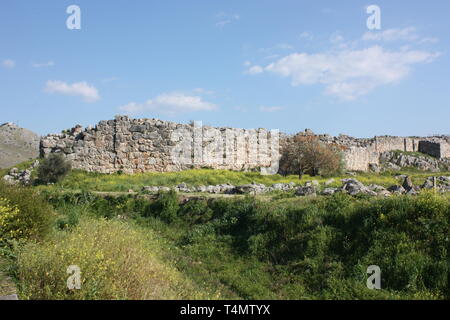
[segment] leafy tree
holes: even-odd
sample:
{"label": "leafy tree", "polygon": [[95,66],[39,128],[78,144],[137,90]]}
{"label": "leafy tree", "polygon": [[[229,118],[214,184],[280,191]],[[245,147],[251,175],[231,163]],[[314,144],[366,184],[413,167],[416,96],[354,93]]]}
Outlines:
{"label": "leafy tree", "polygon": [[343,166],[342,159],[339,147],[336,145],[323,143],[315,135],[305,134],[299,134],[287,140],[282,148],[282,155],[280,161],[280,171],[285,174],[298,174],[300,178],[304,174],[308,174],[315,176],[320,174],[327,175],[339,172]]}

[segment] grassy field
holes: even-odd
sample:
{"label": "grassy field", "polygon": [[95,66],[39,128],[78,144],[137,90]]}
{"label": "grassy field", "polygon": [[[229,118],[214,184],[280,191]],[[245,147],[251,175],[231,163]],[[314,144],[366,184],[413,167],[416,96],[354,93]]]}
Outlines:
{"label": "grassy field", "polygon": [[[418,197],[396,196],[389,199],[357,198],[344,195],[294,198],[262,201],[252,197],[200,200],[191,200],[183,205],[176,194],[163,194],[155,201],[150,202],[136,195],[125,195],[113,198],[106,198],[83,192],[52,191],[45,195],[59,215],[55,241],[67,251],[72,252],[59,238],[92,238],[93,229],[79,232],[85,228],[84,219],[88,219],[93,226],[99,218],[107,225],[121,223],[128,230],[150,235],[147,239],[149,247],[157,248],[158,258],[161,263],[174,267],[190,286],[182,292],[204,292],[208,298],[240,299],[448,299],[448,276],[449,272],[448,245],[450,201],[448,197],[428,192]],[[20,254],[31,270],[41,270],[33,276],[21,279],[31,286],[43,279],[49,279],[39,265],[58,266],[68,264],[56,253],[46,253],[54,246],[46,241],[42,246],[29,246],[26,255]],[[383,289],[378,291],[368,290],[365,285],[367,265],[378,264],[383,269]],[[120,232],[114,232],[115,237],[97,241],[95,246],[73,251],[72,260],[84,255],[93,256],[92,250],[110,251],[117,246],[106,244],[121,238]],[[56,273],[61,267],[50,268]],[[43,293],[35,292],[34,299]],[[55,278],[46,281],[50,285]]]}
{"label": "grassy field", "polygon": [[[171,192],[151,196],[128,192],[129,188],[138,192],[144,185],[171,186],[184,182],[190,185],[263,183],[267,185],[280,182],[301,184],[311,180],[326,182],[331,177],[263,176],[258,173],[203,169],[169,173],[151,173],[131,175],[89,173],[75,170],[56,185],[11,188],[0,183],[0,198],[3,202],[3,211],[11,215],[0,220],[0,247],[3,256],[0,277],[3,292],[11,291],[13,282],[4,280],[11,276],[17,284],[17,292],[21,299],[346,299],[449,299],[450,249],[450,196],[425,191],[418,196],[396,196],[384,198],[338,194],[333,196],[294,197],[292,193],[276,192],[256,197],[194,194],[188,200],[184,195]],[[360,173],[355,177],[366,185],[372,183],[388,186],[401,183],[396,174],[408,174],[417,185],[434,173],[404,171],[380,174]],[[72,291],[66,289],[66,267],[76,263],[83,271],[82,290]],[[366,289],[366,267],[373,264],[379,265],[383,271],[382,290]],[[341,186],[340,180],[352,175],[336,176],[331,186]],[[29,162],[17,167],[26,168]]]}
{"label": "grassy field", "polygon": [[[330,186],[340,186],[342,178],[356,178],[365,184],[377,184],[386,187],[393,185],[403,183],[396,176],[400,174],[410,175],[414,184],[419,185],[423,183],[428,176],[436,175],[435,173],[412,171],[386,172],[382,174],[368,173],[359,173],[355,176],[349,175],[345,175],[330,177],[312,177],[305,174],[300,180],[298,176],[291,175],[287,176],[278,175],[262,175],[257,172],[239,172],[224,170],[199,169],[197,170],[188,170],[180,172],[156,173],[157,172],[141,173],[132,175],[91,173],[79,170],[74,170],[61,182],[56,185],[56,187],[74,190],[83,190],[113,192],[126,192],[129,190],[140,191],[143,186],[166,186],[171,187],[183,182],[191,186],[210,185],[215,185],[228,183],[234,185],[240,185],[254,182],[264,184],[269,186],[276,183],[288,183],[292,182],[298,185],[304,184],[306,181],[316,180],[320,183],[324,183],[332,178],[334,181]],[[438,173],[438,175],[450,175],[450,172]]]}

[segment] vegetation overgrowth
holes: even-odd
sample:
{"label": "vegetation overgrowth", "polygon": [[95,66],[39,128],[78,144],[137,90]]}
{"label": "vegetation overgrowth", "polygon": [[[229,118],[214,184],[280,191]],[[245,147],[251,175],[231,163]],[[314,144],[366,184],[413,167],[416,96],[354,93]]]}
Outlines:
{"label": "vegetation overgrowth", "polygon": [[[322,184],[331,179],[335,180],[329,186],[341,186],[341,179],[346,178],[356,178],[364,184],[377,184],[386,187],[403,183],[401,179],[395,177],[402,174],[409,175],[415,185],[421,185],[430,175],[436,175],[435,173],[414,171],[415,170],[396,172],[385,172],[381,174],[371,173],[359,173],[355,176],[347,174],[331,177],[327,177],[303,175],[301,179],[296,175],[262,175],[258,172],[240,172],[224,170],[202,169],[193,169],[179,172],[156,173],[158,172],[138,173],[133,175],[119,174],[111,174],[91,173],[79,170],[72,170],[64,180],[52,186],[41,186],[44,188],[58,188],[76,190],[80,191],[83,190],[107,192],[127,192],[130,190],[139,191],[145,186],[165,186],[172,187],[183,182],[191,186],[210,185],[215,185],[228,183],[234,185],[248,184],[253,182],[264,184],[268,186],[277,183],[288,183],[292,182],[298,185],[303,184],[308,181],[316,180]],[[449,176],[450,172],[438,173]]]}
{"label": "vegetation overgrowth", "polygon": [[[120,174],[106,175],[73,171],[55,185],[22,187],[0,184],[0,252],[7,265],[4,269],[15,279],[21,299],[336,299],[450,299],[450,196],[424,190],[417,196],[404,195],[387,198],[347,195],[340,192],[332,196],[294,197],[292,193],[271,193],[264,198],[244,196],[227,198],[185,197],[173,191],[160,193],[155,196],[124,192],[113,196],[112,191],[138,190],[144,185],[162,185],[171,186],[184,182],[192,185],[230,183],[234,184],[294,182],[299,184],[309,180],[328,181],[329,177],[265,176],[252,172],[236,172],[203,169],[172,173],[148,173],[129,176]],[[355,178],[366,184],[392,185],[401,183],[394,173],[374,174],[364,173]],[[366,287],[368,265],[378,265],[382,271],[382,290],[371,290]],[[66,283],[69,265],[79,265],[82,276],[82,290],[68,290]],[[410,171],[414,183],[418,184],[432,174]],[[343,177],[334,177],[336,185],[340,183]],[[111,191],[102,195],[95,191]]]}

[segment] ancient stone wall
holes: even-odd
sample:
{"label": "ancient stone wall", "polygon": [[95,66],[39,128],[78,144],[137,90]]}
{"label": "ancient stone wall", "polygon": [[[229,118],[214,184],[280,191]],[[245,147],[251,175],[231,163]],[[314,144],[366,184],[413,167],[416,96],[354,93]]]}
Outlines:
{"label": "ancient stone wall", "polygon": [[345,135],[341,135],[337,137],[332,137],[328,135],[319,135],[319,139],[327,143],[333,143],[344,147],[344,158],[347,170],[356,171],[368,171],[371,164],[379,165],[380,154],[389,151],[420,152],[439,158],[446,158],[450,157],[450,137],[446,136],[436,137],[406,137],[384,136],[378,136],[368,139],[363,139],[353,138]]}
{"label": "ancient stone wall", "polygon": [[153,119],[131,119],[125,116],[117,116],[115,120],[102,121],[94,128],[88,128],[84,130],[79,125],[67,133],[48,135],[41,140],[41,155],[45,156],[53,152],[62,152],[72,161],[73,167],[95,172],[110,173],[121,171],[128,173],[152,171],[177,171],[190,168],[211,167],[209,168],[239,170],[263,167],[269,168],[274,164],[278,163],[278,132],[264,129],[249,130],[230,128],[215,128],[207,126],[203,126],[198,122],[188,125]]}
{"label": "ancient stone wall", "polygon": [[[78,125],[69,132],[49,135],[41,139],[40,152],[44,157],[53,152],[62,152],[72,161],[73,167],[93,172],[110,173],[121,171],[125,173],[132,173],[152,171],[163,172],[205,167],[217,169],[245,170],[261,168],[263,173],[276,173],[278,169],[279,143],[286,136],[277,132],[264,129],[253,129],[219,128],[204,126],[198,121],[188,125],[154,119],[132,119],[125,116],[117,116],[114,120],[100,121],[97,126],[84,129]],[[450,157],[450,136],[428,138],[380,136],[368,139],[360,139],[342,135],[335,137],[328,135],[316,135],[322,142],[342,145],[347,170],[358,171],[368,171],[371,164],[379,164],[380,154],[387,151],[419,151],[440,158]]]}

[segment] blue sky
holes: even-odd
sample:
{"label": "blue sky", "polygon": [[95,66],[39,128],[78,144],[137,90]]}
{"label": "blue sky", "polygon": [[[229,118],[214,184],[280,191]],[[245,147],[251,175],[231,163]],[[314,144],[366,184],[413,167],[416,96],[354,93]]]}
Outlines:
{"label": "blue sky", "polygon": [[[421,1],[356,1],[282,1],[253,0],[241,1],[182,0],[176,1],[102,1],[98,0],[50,1],[3,0],[0,5],[0,123],[13,121],[40,134],[55,133],[78,124],[86,126],[119,114],[184,122],[199,120],[208,125],[253,128],[262,127],[292,133],[308,128],[318,133],[345,134],[361,137],[389,134],[394,135],[416,135],[449,134],[450,104],[450,4],[449,0]],[[81,10],[81,30],[69,30],[66,25],[68,5],[77,4]],[[378,5],[381,10],[381,30],[369,30],[366,25],[368,5]]]}

